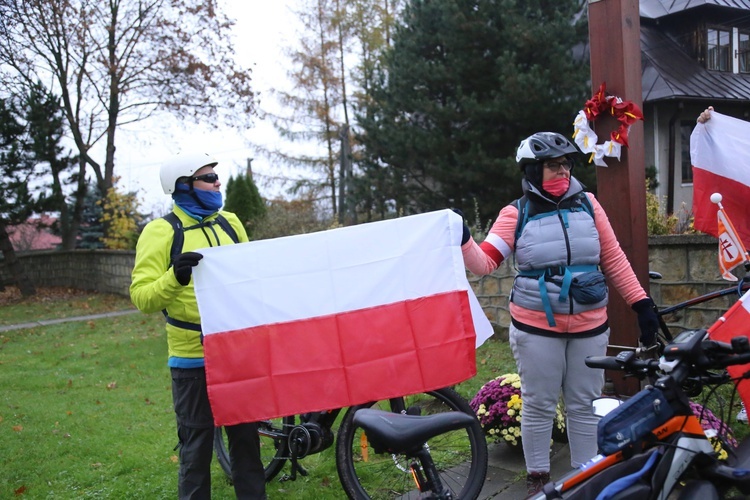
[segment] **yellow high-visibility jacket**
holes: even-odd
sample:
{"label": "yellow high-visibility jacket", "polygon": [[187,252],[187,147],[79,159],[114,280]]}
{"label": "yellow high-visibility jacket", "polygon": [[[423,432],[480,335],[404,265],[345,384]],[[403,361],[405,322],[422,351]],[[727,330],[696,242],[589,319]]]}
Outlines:
{"label": "yellow high-visibility jacket", "polygon": [[[162,218],[157,218],[147,224],[138,240],[130,290],[131,301],[141,312],[148,313],[166,310],[169,317],[182,322],[200,324],[200,317],[194,292],[193,279],[186,287],[179,284],[170,265],[170,254],[174,233],[172,225]],[[202,222],[204,227],[189,229],[199,223],[175,204],[173,212],[178,216],[184,227],[184,241],[182,252],[198,251],[203,248],[235,243],[231,237],[215,221],[218,213],[225,217],[235,231],[240,242],[247,242],[248,238],[244,227],[234,213],[222,211],[207,217]],[[203,349],[199,332],[166,324],[169,357],[186,358],[203,358]]]}

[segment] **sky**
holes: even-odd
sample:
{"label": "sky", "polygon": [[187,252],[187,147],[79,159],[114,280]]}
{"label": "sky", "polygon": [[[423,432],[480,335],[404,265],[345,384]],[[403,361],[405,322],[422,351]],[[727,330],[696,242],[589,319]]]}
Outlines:
{"label": "sky", "polygon": [[[137,192],[143,210],[165,213],[171,205],[171,199],[161,191],[158,174],[159,167],[164,160],[179,152],[202,151],[212,155],[219,161],[217,172],[224,184],[229,177],[245,171],[248,158],[252,158],[254,177],[262,196],[271,197],[285,194],[277,181],[271,180],[276,177],[301,177],[305,173],[298,171],[282,170],[253,150],[252,143],[273,147],[284,144],[269,123],[256,119],[254,128],[244,131],[229,129],[215,130],[196,124],[183,124],[164,116],[135,124],[124,130],[118,130],[115,173],[121,177],[118,186],[123,191]],[[262,109],[274,104],[268,96],[270,89],[287,85],[284,49],[294,45],[296,38],[295,17],[290,8],[299,0],[221,0],[227,15],[236,21],[234,29],[236,60],[243,67],[252,69],[254,91],[260,93]]]}

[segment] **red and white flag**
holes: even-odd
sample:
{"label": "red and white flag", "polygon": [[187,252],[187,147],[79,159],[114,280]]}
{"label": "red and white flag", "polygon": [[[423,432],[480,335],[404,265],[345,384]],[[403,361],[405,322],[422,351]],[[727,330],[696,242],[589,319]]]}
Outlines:
{"label": "red and white flag", "polygon": [[716,192],[723,194],[723,204],[728,213],[732,215],[737,234],[746,247],[750,242],[750,214],[747,203],[750,198],[750,123],[712,111],[710,120],[703,124],[697,124],[693,131],[690,139],[691,159],[693,170],[693,211],[695,228],[719,238],[717,208],[710,200],[711,195]]}
{"label": "red and white flag", "polygon": [[476,375],[475,347],[492,334],[492,329],[468,283],[460,246],[463,219],[448,209],[437,212],[307,234],[200,250],[204,257],[194,271],[195,289],[202,321],[208,389],[216,425],[229,425],[300,413],[330,409],[432,390],[461,382]]}
{"label": "red and white flag", "polygon": [[[750,332],[750,291],[748,291],[722,316],[708,329],[709,337],[714,340],[730,343],[732,338],[741,336],[748,337]],[[750,408],[750,380],[745,379],[736,382],[739,394],[746,408]],[[728,372],[732,378],[739,378],[750,369],[750,364],[726,367]]]}
{"label": "red and white flag", "polygon": [[719,207],[717,214],[718,221],[719,259],[719,263],[723,278],[730,281],[738,281],[738,278],[731,274],[731,271],[742,264],[750,263],[750,258],[745,247],[728,217],[721,203],[721,196],[716,193],[711,198]]}

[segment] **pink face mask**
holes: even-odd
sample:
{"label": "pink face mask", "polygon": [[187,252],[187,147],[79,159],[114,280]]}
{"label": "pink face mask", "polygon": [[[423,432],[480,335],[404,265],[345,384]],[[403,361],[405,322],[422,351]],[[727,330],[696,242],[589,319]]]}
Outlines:
{"label": "pink face mask", "polygon": [[567,192],[570,183],[570,179],[566,177],[557,177],[553,179],[543,182],[542,188],[547,192],[554,196],[560,196]]}

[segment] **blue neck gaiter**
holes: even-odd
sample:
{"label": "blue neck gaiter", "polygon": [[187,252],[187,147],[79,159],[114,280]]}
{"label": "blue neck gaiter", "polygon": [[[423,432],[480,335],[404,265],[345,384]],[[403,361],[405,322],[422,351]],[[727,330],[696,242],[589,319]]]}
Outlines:
{"label": "blue neck gaiter", "polygon": [[192,189],[186,184],[177,184],[175,192],[172,195],[173,201],[190,215],[197,216],[202,219],[217,212],[221,207],[223,203],[221,192],[196,189]]}

